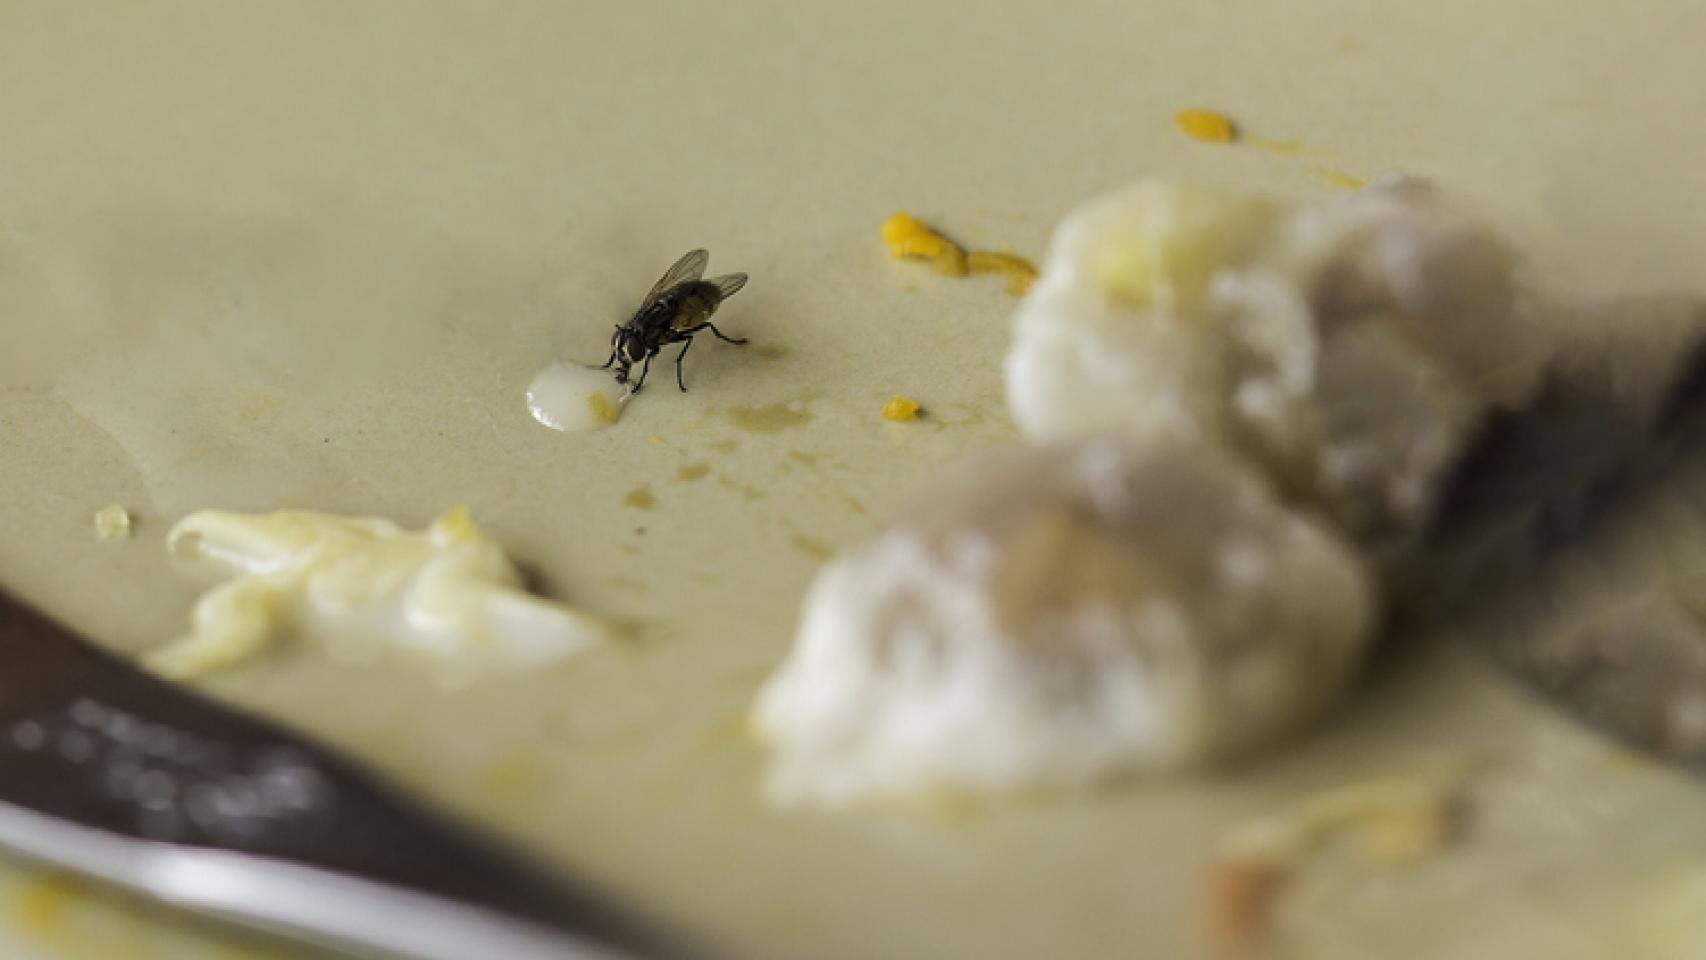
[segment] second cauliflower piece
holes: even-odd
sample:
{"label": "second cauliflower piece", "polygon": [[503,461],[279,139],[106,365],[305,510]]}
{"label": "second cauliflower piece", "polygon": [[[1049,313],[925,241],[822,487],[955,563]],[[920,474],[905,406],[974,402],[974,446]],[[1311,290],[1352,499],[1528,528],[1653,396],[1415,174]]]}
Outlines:
{"label": "second cauliflower piece", "polygon": [[1373,616],[1370,579],[1354,552],[1321,526],[1278,505],[1256,475],[1210,448],[1168,445],[1141,451],[1117,438],[1038,447],[979,463],[938,487],[908,516],[873,542],[827,567],[809,596],[797,646],[760,696],[757,729],[779,748],[772,785],[779,798],[829,802],[937,790],[983,791],[1082,785],[1122,772],[1165,770],[1207,763],[1284,734],[1331,701],[1359,661]]}

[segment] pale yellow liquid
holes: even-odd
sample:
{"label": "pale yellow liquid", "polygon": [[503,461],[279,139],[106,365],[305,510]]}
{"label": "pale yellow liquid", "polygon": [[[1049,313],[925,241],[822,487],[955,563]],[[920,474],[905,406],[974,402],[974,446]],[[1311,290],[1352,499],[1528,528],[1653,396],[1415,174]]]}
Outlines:
{"label": "pale yellow liquid", "polygon": [[[885,258],[876,225],[904,208],[978,246],[1041,256],[1050,226],[1075,202],[1143,175],[1188,177],[1309,196],[1392,167],[1437,178],[1479,203],[1534,251],[1535,275],[1550,288],[1597,294],[1701,289],[1706,252],[1706,93],[1698,63],[1706,6],[1677,3],[1057,2],[1016,9],[939,2],[654,4],[40,1],[0,6],[0,583],[120,651],[144,651],[178,634],[195,592],[163,560],[163,531],[189,509],[297,507],[388,516],[415,527],[457,502],[538,574],[546,593],[638,624],[637,638],[535,678],[447,694],[423,676],[328,664],[309,643],[206,681],[203,689],[340,745],[431,799],[737,953],[772,958],[1185,956],[1197,874],[1223,828],[1316,788],[1483,751],[1497,755],[1461,845],[1398,875],[1327,869],[1303,879],[1285,900],[1281,927],[1299,957],[1694,957],[1706,946],[1706,791],[1656,766],[1614,762],[1608,746],[1538,706],[1463,647],[1439,646],[1367,692],[1321,734],[1226,776],[1128,785],[1102,795],[933,812],[775,813],[758,801],[763,754],[743,733],[749,697],[789,644],[799,597],[825,551],[855,543],[938,468],[972,450],[1016,441],[998,398],[1010,300],[995,279],[952,280]],[[525,385],[550,360],[602,361],[611,331],[675,257],[697,245],[754,280],[717,317],[745,348],[704,338],[688,358],[685,396],[663,366],[614,428],[572,436],[541,429],[526,413]],[[23,958],[289,956],[84,895],[57,899],[17,866],[0,871],[0,953]],[[1206,146],[1178,135],[1170,115],[1186,105],[1227,110],[1252,137],[1299,146]],[[98,543],[89,516],[116,501],[135,516],[132,540]],[[897,392],[923,403],[925,418],[897,425],[878,413]]]}

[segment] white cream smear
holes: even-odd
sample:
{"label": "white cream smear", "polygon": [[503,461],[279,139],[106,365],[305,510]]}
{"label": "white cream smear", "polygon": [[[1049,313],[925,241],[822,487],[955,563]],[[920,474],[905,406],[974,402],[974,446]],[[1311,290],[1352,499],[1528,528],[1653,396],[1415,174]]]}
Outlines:
{"label": "white cream smear", "polygon": [[172,679],[192,677],[248,659],[283,637],[300,632],[323,638],[332,654],[350,659],[372,659],[387,648],[427,658],[447,682],[464,682],[489,673],[533,669],[556,662],[604,640],[608,628],[597,619],[524,591],[519,572],[498,544],[476,528],[464,507],[448,510],[424,531],[411,532],[384,518],[340,516],[306,511],[243,514],[207,509],[185,517],[168,533],[168,549],[175,558],[203,563],[232,578],[209,590],[196,604],[190,633],[146,658],[149,668]]}
{"label": "white cream smear", "polygon": [[528,409],[536,421],[551,429],[566,432],[580,432],[607,427],[617,421],[630,394],[617,383],[609,371],[562,360],[541,371],[530,384],[527,391]]}

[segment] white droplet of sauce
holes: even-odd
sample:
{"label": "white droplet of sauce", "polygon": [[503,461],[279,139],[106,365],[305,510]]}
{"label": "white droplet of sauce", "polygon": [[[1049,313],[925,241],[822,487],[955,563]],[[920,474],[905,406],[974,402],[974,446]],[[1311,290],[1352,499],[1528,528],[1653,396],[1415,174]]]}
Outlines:
{"label": "white droplet of sauce", "polygon": [[580,432],[606,427],[616,422],[629,395],[608,371],[567,361],[555,363],[541,371],[527,388],[528,408],[535,420],[547,427],[563,432]]}

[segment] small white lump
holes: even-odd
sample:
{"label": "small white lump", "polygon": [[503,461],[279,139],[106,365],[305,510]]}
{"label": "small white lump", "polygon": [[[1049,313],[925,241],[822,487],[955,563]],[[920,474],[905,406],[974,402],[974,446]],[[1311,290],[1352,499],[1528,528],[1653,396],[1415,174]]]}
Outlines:
{"label": "small white lump", "polygon": [[1167,443],[1141,448],[1116,437],[1042,446],[991,458],[940,484],[914,511],[865,547],[826,566],[808,597],[795,648],[758,697],[754,726],[777,749],[769,785],[774,799],[834,804],[872,797],[1080,786],[1126,772],[1164,771],[1212,762],[1287,732],[1328,704],[1352,674],[1367,640],[1374,609],[1370,577],[1355,552],[1320,524],[1280,506],[1256,473],[1209,446]]}
{"label": "small white lump", "polygon": [[564,432],[579,432],[602,428],[617,423],[629,395],[608,371],[566,361],[555,363],[541,371],[527,388],[528,408],[535,420],[551,429]]}
{"label": "small white lump", "polygon": [[97,539],[104,541],[111,541],[129,538],[132,533],[132,519],[130,514],[121,504],[111,504],[97,510],[92,518]]}
{"label": "small white lump", "polygon": [[387,519],[295,511],[250,515],[205,509],[185,517],[168,533],[168,550],[179,559],[208,566],[229,579],[208,591],[195,606],[190,634],[147,657],[150,668],[173,679],[196,676],[252,657],[276,639],[297,632],[316,632],[336,655],[366,659],[379,654],[378,644],[427,658],[447,681],[460,682],[494,671],[540,668],[596,644],[606,635],[605,625],[587,615],[526,593],[519,573],[502,549],[474,525],[465,508],[448,510],[425,531],[409,533]]}

